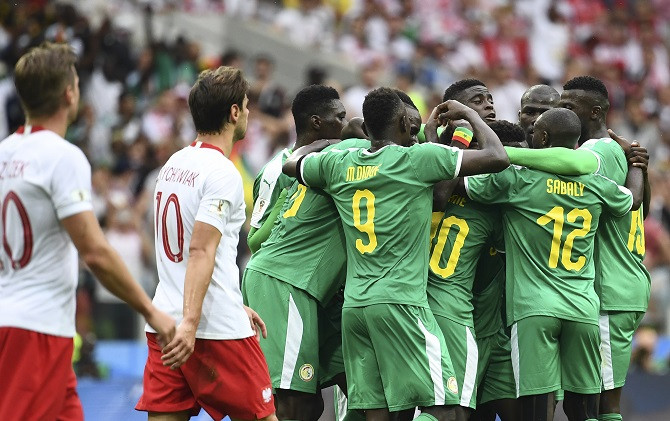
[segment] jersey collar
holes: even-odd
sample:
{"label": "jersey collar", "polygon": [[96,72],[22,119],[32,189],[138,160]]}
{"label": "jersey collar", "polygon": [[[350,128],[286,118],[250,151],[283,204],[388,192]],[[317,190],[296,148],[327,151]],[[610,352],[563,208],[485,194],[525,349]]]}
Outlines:
{"label": "jersey collar", "polygon": [[27,135],[41,131],[46,130],[44,127],[40,126],[36,126],[24,125],[26,126],[21,126],[17,129],[16,133],[19,134]]}
{"label": "jersey collar", "polygon": [[207,143],[206,143],[199,141],[195,141],[189,145],[192,147],[213,149],[219,151],[221,154],[225,156],[225,154],[222,149],[214,145]]}

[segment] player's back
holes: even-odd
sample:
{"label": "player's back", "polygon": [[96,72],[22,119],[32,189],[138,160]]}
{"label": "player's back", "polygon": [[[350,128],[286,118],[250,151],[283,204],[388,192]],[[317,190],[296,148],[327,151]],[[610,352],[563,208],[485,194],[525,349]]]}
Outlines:
{"label": "player's back", "polygon": [[[628,190],[601,176],[595,175],[572,177],[554,175],[521,167],[511,166],[504,171],[493,176],[471,177],[467,179],[469,195],[484,200],[489,196],[496,202],[503,204],[503,217],[507,258],[507,302],[512,320],[507,320],[509,324],[524,317],[534,315],[546,315],[578,321],[592,322],[597,319],[599,304],[593,285],[594,279],[593,244],[600,217],[604,206],[610,213],[621,214],[626,213],[632,205],[632,196]],[[480,182],[487,178],[495,181],[486,186],[488,193],[482,191]]]}
{"label": "player's back", "polygon": [[[601,309],[609,311],[646,311],[650,293],[650,276],[643,263],[645,252],[643,209],[641,208],[620,217],[604,215],[596,236],[596,270],[595,287],[601,302]],[[624,183],[627,175],[627,163],[623,150],[611,138],[589,139],[579,148],[589,150],[598,157],[599,165],[598,173],[620,184]]]}
{"label": "player's back", "polygon": [[93,208],[90,201],[90,166],[82,151],[53,132],[36,127],[27,127],[18,130],[0,143],[0,198],[2,205],[2,223],[0,227],[3,243],[3,250],[0,254],[1,269],[0,276],[0,326],[12,326],[58,336],[74,336],[75,291],[78,277],[77,252],[67,232],[60,223],[62,219]]}
{"label": "player's back", "polygon": [[240,228],[246,218],[241,176],[220,149],[205,143],[196,142],[177,152],[168,160],[159,173],[155,193],[156,260],[158,268],[159,282],[154,299],[155,305],[180,321],[183,316],[184,283],[191,239],[195,222],[200,221],[213,226],[221,232],[221,239],[217,247],[212,278],[203,303],[203,310],[196,337],[207,339],[235,339],[251,336],[252,332],[242,305],[242,298],[239,286],[239,272],[236,262],[236,253]]}
{"label": "player's back", "polygon": [[[287,201],[285,201],[269,237],[252,257],[247,265],[248,269],[259,271],[306,291],[324,306],[344,283],[346,259],[342,226],[338,213],[331,197],[321,190],[307,187],[295,181],[288,189]],[[350,147],[369,147],[370,141],[362,139],[349,139],[329,147],[331,149],[344,149]]]}
{"label": "player's back", "polygon": [[[323,154],[325,167],[319,170],[328,173],[325,177],[328,181],[324,189],[332,195],[343,223],[347,253],[347,283],[345,289],[345,307],[354,307],[382,303],[410,304],[427,307],[426,286],[428,259],[428,245],[432,205],[432,185],[439,180],[453,178],[458,172],[461,156],[458,150],[433,144],[423,144],[410,147],[388,145],[374,152],[356,148],[343,151],[332,150]],[[309,180],[320,178],[309,176],[317,167],[310,169],[309,155],[305,160],[302,176],[309,185]]]}

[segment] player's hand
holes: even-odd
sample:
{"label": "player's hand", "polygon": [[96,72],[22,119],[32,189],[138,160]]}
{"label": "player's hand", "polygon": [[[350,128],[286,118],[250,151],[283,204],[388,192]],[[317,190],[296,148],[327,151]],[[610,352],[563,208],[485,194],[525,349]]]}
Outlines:
{"label": "player's hand", "polygon": [[468,120],[462,119],[458,119],[460,120],[453,120],[449,122],[449,126],[451,126],[454,130],[458,127],[462,127],[467,129],[471,131],[472,133],[473,129],[473,128],[471,124]]}
{"label": "player's hand", "polygon": [[424,135],[427,142],[437,143],[438,141],[437,128],[445,125],[449,122],[447,120],[444,116],[444,113],[448,110],[446,101],[442,103],[437,105],[432,111],[425,125],[424,130]]}
{"label": "player's hand", "polygon": [[185,363],[193,352],[195,345],[195,334],[198,326],[184,320],[177,326],[175,335],[171,342],[162,349],[163,355],[161,358],[164,366],[169,366],[173,370],[179,367]]}
{"label": "player's hand", "polygon": [[267,329],[265,324],[261,317],[252,309],[250,307],[244,306],[246,312],[250,322],[251,327],[255,334],[257,339],[260,340],[260,336],[262,333],[263,338],[267,338]]}
{"label": "player's hand", "polygon": [[623,150],[626,156],[628,157],[632,150],[631,142],[630,142],[625,138],[616,134],[613,130],[609,129],[607,131],[610,137],[611,138],[619,144],[619,145]]}
{"label": "player's hand", "polygon": [[171,342],[175,335],[176,329],[176,324],[174,319],[170,316],[154,307],[150,314],[146,318],[147,323],[156,331],[158,343],[162,347]]}
{"label": "player's hand", "polygon": [[638,142],[634,142],[631,146],[631,153],[627,156],[628,164],[633,167],[641,168],[643,172],[646,172],[648,167],[649,155],[646,148],[639,146]]}
{"label": "player's hand", "polygon": [[447,100],[446,103],[448,110],[441,116],[450,120],[459,120],[464,119],[470,121],[476,116],[478,117],[477,113],[473,109],[455,100]]}

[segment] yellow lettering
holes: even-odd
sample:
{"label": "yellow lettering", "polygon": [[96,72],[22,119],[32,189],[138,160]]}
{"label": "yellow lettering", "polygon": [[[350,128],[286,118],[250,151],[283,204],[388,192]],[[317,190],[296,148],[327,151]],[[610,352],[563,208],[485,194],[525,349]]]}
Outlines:
{"label": "yellow lettering", "polygon": [[580,182],[579,184],[580,190],[580,196],[581,196],[585,195],[583,194],[584,188],[584,184]]}
{"label": "yellow lettering", "polygon": [[575,183],[571,182],[569,182],[567,188],[567,194],[572,196],[576,195]]}
{"label": "yellow lettering", "polygon": [[562,181],[561,182],[561,187],[560,194],[565,195],[567,192],[567,183]]}
{"label": "yellow lettering", "polygon": [[354,167],[348,167],[347,170],[346,177],[346,181],[349,182],[354,180],[355,175],[355,171]]}
{"label": "yellow lettering", "polygon": [[552,192],[552,179],[550,178],[548,179],[547,180],[547,193],[551,194]]}
{"label": "yellow lettering", "polygon": [[558,194],[560,191],[560,180],[554,180],[553,192],[554,194]]}

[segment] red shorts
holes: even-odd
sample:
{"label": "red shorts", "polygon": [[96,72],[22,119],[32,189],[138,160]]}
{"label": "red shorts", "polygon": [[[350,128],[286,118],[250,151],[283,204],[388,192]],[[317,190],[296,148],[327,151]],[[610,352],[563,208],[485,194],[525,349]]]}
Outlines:
{"label": "red shorts", "polygon": [[23,329],[10,327],[0,327],[0,420],[39,420],[80,421],[84,419],[81,403],[76,391],[76,379],[72,366],[73,339],[45,334]]}
{"label": "red shorts", "polygon": [[271,383],[265,358],[255,337],[235,340],[214,340],[196,339],[194,351],[185,364],[175,370],[163,365],[161,349],[156,340],[156,334],[147,333],[149,351],[144,373],[144,391],[135,409],[143,411],[164,413],[190,410],[191,415],[197,415],[202,407],[215,420],[220,420],[227,415],[234,419],[251,420],[265,418],[275,412]]}

